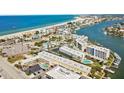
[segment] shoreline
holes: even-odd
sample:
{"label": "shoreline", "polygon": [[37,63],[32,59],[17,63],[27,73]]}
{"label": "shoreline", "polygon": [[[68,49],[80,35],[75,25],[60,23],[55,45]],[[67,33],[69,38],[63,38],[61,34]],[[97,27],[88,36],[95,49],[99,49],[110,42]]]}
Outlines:
{"label": "shoreline", "polygon": [[124,29],[122,23],[124,22],[119,22],[117,23],[116,23],[110,26],[108,26],[104,28],[103,29],[104,32],[108,35],[118,37],[122,37],[123,39],[124,35]]}
{"label": "shoreline", "polygon": [[[115,66],[118,68],[115,68],[114,72],[115,70],[115,73],[110,75],[108,76],[112,78],[112,79],[117,78],[118,78],[118,76],[116,72],[118,70],[120,70],[120,68],[123,68],[121,66],[123,62],[122,63],[123,59],[123,54],[120,53],[120,51],[118,52],[119,49],[116,49],[111,46],[114,44],[109,43],[112,45],[110,46],[106,44],[108,43],[104,43],[104,41],[106,42],[106,40],[110,40],[108,39],[113,40],[113,37],[110,37],[106,35],[105,38],[104,35],[106,34],[102,32],[105,32],[103,28],[103,27],[107,27],[105,26],[108,25],[115,23],[116,22],[111,21],[107,21],[107,23],[106,22],[100,25],[103,25],[100,27],[101,28],[93,32],[90,32],[92,29],[93,29],[95,28],[91,28],[86,30],[81,30],[80,33],[77,34],[81,35],[80,34],[82,35],[83,34],[88,36],[89,38],[90,36],[90,39],[98,40],[96,41],[98,42],[104,46],[105,48],[105,46],[118,55],[120,57],[116,57],[120,59],[121,57],[121,61],[116,63],[113,64],[117,64],[118,63],[118,66]],[[90,34],[93,34],[97,32],[97,31],[101,31],[97,34],[100,35],[101,38],[103,36],[105,39],[104,39],[103,38],[103,43],[101,39],[98,39],[94,38],[94,35],[91,36]],[[118,37],[114,38],[116,40],[120,40],[120,38],[116,38]],[[121,71],[118,73],[120,74]],[[117,21],[118,23],[118,20]],[[89,33],[88,31],[89,30]],[[82,33],[81,32],[82,31]]]}
{"label": "shoreline", "polygon": [[[27,27],[28,30],[25,29],[27,28],[22,28],[22,30],[20,29],[16,30],[20,32],[14,32],[9,34],[1,35],[0,34],[0,39],[11,38],[18,36],[22,36],[24,34],[28,34],[26,33],[31,34],[32,34],[36,32],[37,31],[48,29],[50,28],[59,26],[64,25],[70,22],[75,22],[81,20],[81,18],[73,17],[75,18],[69,21],[62,22],[53,24],[53,25],[44,26],[42,27],[43,26],[39,27],[39,26],[35,28],[34,26],[34,28],[32,27],[28,29]],[[23,30],[24,29],[26,30]],[[19,31],[20,30],[22,31]]]}
{"label": "shoreline", "polygon": [[104,34],[107,35],[111,36],[116,37],[124,38],[124,35],[121,36],[117,35],[113,34],[115,33],[110,33],[110,32],[104,29],[103,30]]}
{"label": "shoreline", "polygon": [[104,31],[104,34],[107,35],[115,37],[124,38],[124,36],[120,36],[112,34],[107,31]]}
{"label": "shoreline", "polygon": [[[13,39],[14,38],[23,36],[25,34],[29,34],[29,33],[33,34],[38,31],[39,31],[40,35],[43,30],[44,33],[44,30],[53,29],[55,26],[55,28],[61,26],[65,26],[69,24],[67,23],[69,23],[73,22],[71,23],[76,22],[84,20],[83,19],[76,17],[78,18],[73,19],[69,21],[67,21],[60,23],[48,26],[35,28],[30,30],[25,30],[21,32],[14,33],[6,35],[1,36],[3,37],[0,36],[0,39],[3,39],[1,38],[5,39],[6,38],[7,39],[12,38]],[[114,61],[112,61],[112,62],[105,66],[108,66],[110,64],[110,67],[106,69],[106,68],[104,69],[111,73],[114,74],[114,73],[111,69],[111,65],[114,63]],[[121,61],[121,59],[119,59],[121,57],[115,52],[117,54],[116,58],[117,58]],[[114,64],[120,65],[119,64],[121,63],[119,61]],[[101,78],[103,77],[104,79],[103,74]],[[79,28],[81,29],[80,26]],[[84,25],[83,23],[82,25]],[[97,46],[99,46],[98,44]],[[115,58],[115,54],[114,57]],[[108,59],[107,61],[109,61]],[[113,52],[113,51],[112,50],[112,52]],[[106,77],[105,76],[105,78],[106,78]],[[114,60],[115,60],[115,59],[114,59]],[[112,64],[111,64],[111,63],[112,63]]]}

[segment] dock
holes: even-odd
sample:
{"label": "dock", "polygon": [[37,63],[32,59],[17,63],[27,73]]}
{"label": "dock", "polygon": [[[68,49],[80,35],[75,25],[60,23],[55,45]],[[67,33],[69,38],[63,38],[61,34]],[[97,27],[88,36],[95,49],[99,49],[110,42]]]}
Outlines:
{"label": "dock", "polygon": [[121,57],[116,53],[114,53],[114,54],[116,58],[114,62],[114,65],[118,66],[119,65],[121,61]]}
{"label": "dock", "polygon": [[113,74],[116,72],[110,69],[108,69],[106,68],[105,70]]}

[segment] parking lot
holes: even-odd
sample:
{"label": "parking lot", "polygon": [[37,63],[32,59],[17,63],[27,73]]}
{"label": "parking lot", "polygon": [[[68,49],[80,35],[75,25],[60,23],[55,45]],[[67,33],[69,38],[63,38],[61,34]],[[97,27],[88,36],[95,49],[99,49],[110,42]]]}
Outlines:
{"label": "parking lot", "polygon": [[1,66],[0,69],[0,79],[8,79],[12,78]]}

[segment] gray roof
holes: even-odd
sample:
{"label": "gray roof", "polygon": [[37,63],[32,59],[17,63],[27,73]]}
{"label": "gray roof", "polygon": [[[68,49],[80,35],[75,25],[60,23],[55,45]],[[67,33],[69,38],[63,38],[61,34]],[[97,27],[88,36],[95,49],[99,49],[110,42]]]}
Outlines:
{"label": "gray roof", "polygon": [[41,68],[37,63],[37,65],[31,66],[27,69],[24,71],[27,72],[33,73],[38,71],[42,69]]}

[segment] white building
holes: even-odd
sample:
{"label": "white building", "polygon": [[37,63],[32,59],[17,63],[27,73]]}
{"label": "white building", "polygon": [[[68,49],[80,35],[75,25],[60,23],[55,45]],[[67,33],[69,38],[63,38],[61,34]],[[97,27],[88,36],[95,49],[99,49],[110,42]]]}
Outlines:
{"label": "white building", "polygon": [[81,64],[71,60],[58,56],[44,51],[42,52],[41,52],[38,54],[40,57],[41,58],[48,61],[50,65],[51,64],[56,64],[64,67],[75,72],[85,75],[88,75],[90,73],[91,69],[91,67]]}
{"label": "white building", "polygon": [[81,76],[80,75],[65,68],[58,66],[56,66],[56,67],[47,72],[46,75],[51,78],[56,79],[79,79]]}
{"label": "white building", "polygon": [[73,34],[72,35],[74,39],[76,39],[81,37],[81,35]]}
{"label": "white building", "polygon": [[85,50],[88,44],[87,41],[88,43],[88,37],[86,36],[82,36],[76,39],[76,44],[75,42],[76,48],[77,46],[80,50],[84,51],[84,48]]}
{"label": "white building", "polygon": [[86,50],[87,54],[96,59],[101,60],[99,61],[103,61],[107,59],[108,59],[108,58],[110,55],[110,50],[106,48],[94,45],[89,45]]}
{"label": "white building", "polygon": [[63,53],[64,53],[76,59],[81,61],[85,58],[85,54],[83,52],[76,50],[73,49],[66,46],[62,46],[64,47],[60,47],[59,50],[60,51]]}

